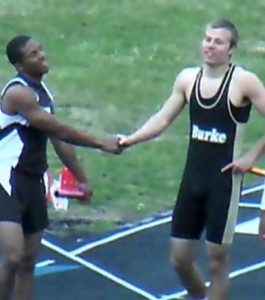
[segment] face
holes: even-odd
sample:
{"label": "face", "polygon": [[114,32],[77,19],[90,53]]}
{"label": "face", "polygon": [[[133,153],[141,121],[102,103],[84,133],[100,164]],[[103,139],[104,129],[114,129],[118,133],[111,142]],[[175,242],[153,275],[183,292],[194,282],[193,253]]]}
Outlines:
{"label": "face", "polygon": [[42,47],[39,43],[32,39],[31,38],[21,50],[23,54],[23,58],[22,63],[18,64],[19,70],[32,76],[36,76],[38,77],[43,75],[48,72],[48,63],[46,59],[45,53]]}
{"label": "face", "polygon": [[204,63],[211,66],[220,66],[229,62],[234,49],[231,45],[232,34],[229,30],[222,28],[211,28],[209,25],[206,29],[204,38],[202,42],[202,51],[203,55]]}

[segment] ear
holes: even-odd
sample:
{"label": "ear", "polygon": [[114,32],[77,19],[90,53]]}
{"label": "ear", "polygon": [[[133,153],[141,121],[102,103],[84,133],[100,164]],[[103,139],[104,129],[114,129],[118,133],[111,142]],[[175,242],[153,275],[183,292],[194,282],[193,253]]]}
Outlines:
{"label": "ear", "polygon": [[229,50],[229,54],[231,57],[235,49],[235,46],[231,46]]}
{"label": "ear", "polygon": [[23,67],[22,64],[18,63],[17,63],[14,65],[16,69],[18,72],[22,72],[23,71]]}

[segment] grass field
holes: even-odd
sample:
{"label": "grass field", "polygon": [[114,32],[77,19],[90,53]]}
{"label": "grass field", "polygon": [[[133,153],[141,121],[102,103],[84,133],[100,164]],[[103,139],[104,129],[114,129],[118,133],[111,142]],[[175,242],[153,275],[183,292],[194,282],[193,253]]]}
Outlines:
{"label": "grass field", "polygon": [[[265,50],[265,42],[264,20],[265,4],[260,0],[230,1],[204,0],[200,1],[168,0],[92,0],[50,0],[44,1],[16,0],[0,1],[1,23],[3,30],[0,38],[2,55],[0,74],[2,85],[14,73],[4,57],[4,47],[9,38],[17,34],[25,33],[33,36],[42,42],[47,52],[51,65],[51,71],[46,78],[56,97],[58,118],[83,130],[99,134],[129,133],[138,127],[161,106],[169,94],[176,75],[183,67],[200,64],[199,47],[205,23],[215,18],[228,18],[233,20],[239,28],[241,39],[234,61],[252,70],[265,80],[264,62]],[[88,149],[77,148],[78,155],[91,179],[94,190],[94,197],[91,206],[78,205],[77,201],[71,201],[68,212],[57,212],[50,208],[50,215],[53,220],[68,219],[86,219],[98,222],[89,229],[98,230],[110,228],[118,222],[135,221],[171,209],[174,202],[185,159],[187,143],[187,115],[186,110],[167,131],[157,140],[137,146],[125,152],[122,156],[116,157]],[[264,121],[253,111],[244,150],[248,149],[253,142],[263,133]],[[49,151],[50,167],[54,175],[58,176],[61,165],[51,150]]]}

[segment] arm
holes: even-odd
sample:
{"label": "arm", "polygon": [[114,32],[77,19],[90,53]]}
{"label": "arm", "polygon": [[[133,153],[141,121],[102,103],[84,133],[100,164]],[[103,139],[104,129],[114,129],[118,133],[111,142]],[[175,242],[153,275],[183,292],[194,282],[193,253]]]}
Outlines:
{"label": "arm", "polygon": [[230,170],[234,173],[244,173],[248,171],[254,166],[255,162],[261,155],[265,153],[265,137],[262,137],[246,154],[234,161],[228,164],[224,167],[222,168],[221,172],[225,172],[229,170]]}
{"label": "arm", "polygon": [[51,140],[53,147],[56,153],[64,165],[69,168],[69,169],[80,183],[82,182],[84,183],[88,182],[87,176],[86,175],[82,167],[78,161],[76,154],[72,146],[55,138],[51,138],[50,140]]}
{"label": "arm", "polygon": [[[247,72],[247,73],[243,80],[242,85],[244,88],[245,95],[262,115],[264,118],[265,114],[265,88],[263,84],[259,78],[254,74],[249,72]],[[246,155],[251,159],[252,159],[253,163],[262,155],[265,153],[265,136],[258,141]]]}
{"label": "arm", "polygon": [[181,73],[177,78],[174,84],[172,92],[170,96],[163,106],[161,110],[154,115],[139,129],[134,133],[127,137],[121,139],[120,145],[125,146],[130,146],[134,144],[152,139],[156,137],[162,133],[174,120],[180,113],[183,109],[186,103],[185,92],[184,83],[185,85],[183,73]]}
{"label": "arm", "polygon": [[[242,98],[245,98],[249,100],[264,117],[265,115],[265,88],[260,79],[253,73],[244,71],[240,74],[239,81],[239,88],[242,89]],[[255,162],[259,157],[265,153],[265,135],[244,155],[235,161],[230,163],[223,168],[222,171],[223,172],[230,170],[235,173],[242,173],[246,172],[250,170],[250,168],[254,166]]]}
{"label": "arm", "polygon": [[118,138],[100,139],[89,134],[86,134],[67,125],[59,121],[52,115],[47,112],[39,106],[36,100],[36,96],[30,88],[19,85],[16,86],[11,87],[4,96],[3,103],[9,112],[20,114],[22,116],[34,127],[39,129],[56,138],[68,143],[75,145],[100,149],[108,152],[117,153],[119,152],[118,145]]}
{"label": "arm", "polygon": [[90,200],[92,193],[89,183],[89,181],[84,171],[84,170],[78,160],[75,152],[72,146],[55,138],[51,138],[51,141],[55,151],[58,156],[61,160],[64,165],[68,168],[78,181],[80,188],[84,193],[84,199],[89,200]]}
{"label": "arm", "polygon": [[265,88],[261,80],[254,74],[250,72],[246,72],[242,75],[239,83],[241,88],[243,89],[243,97],[249,99],[249,100],[252,104],[263,117],[265,116]]}

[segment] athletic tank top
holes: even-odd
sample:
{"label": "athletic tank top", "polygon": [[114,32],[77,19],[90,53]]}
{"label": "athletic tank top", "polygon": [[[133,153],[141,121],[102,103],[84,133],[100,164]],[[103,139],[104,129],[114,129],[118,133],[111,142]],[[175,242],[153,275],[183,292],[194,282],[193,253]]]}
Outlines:
{"label": "athletic tank top", "polygon": [[236,65],[230,65],[222,80],[218,90],[214,96],[208,99],[204,99],[200,92],[200,86],[203,69],[199,71],[192,89],[189,105],[190,121],[190,136],[187,159],[186,166],[186,170],[190,170],[194,174],[203,175],[201,174],[210,175],[216,173],[220,173],[221,168],[238,157],[240,154],[241,145],[245,126],[249,118],[251,105],[238,108],[232,104],[228,97],[229,88]]}
{"label": "athletic tank top", "polygon": [[[5,172],[15,170],[31,175],[36,175],[38,176],[43,174],[47,168],[47,135],[42,130],[32,127],[24,117],[18,114],[12,115],[6,114],[2,109],[2,105],[1,103],[0,116],[0,173],[4,168]],[[3,89],[1,95],[2,99],[9,88],[14,85],[20,84],[32,88],[36,95],[36,100],[43,109],[50,113],[54,113],[53,98],[50,92],[44,83],[37,85],[32,82],[22,75],[18,75],[10,80]]]}

